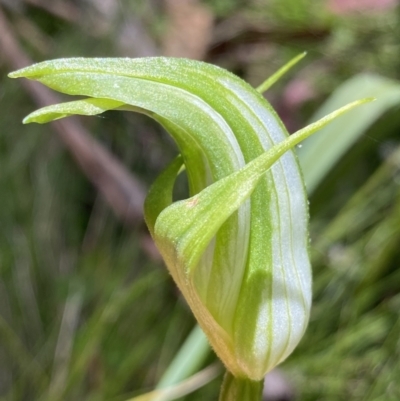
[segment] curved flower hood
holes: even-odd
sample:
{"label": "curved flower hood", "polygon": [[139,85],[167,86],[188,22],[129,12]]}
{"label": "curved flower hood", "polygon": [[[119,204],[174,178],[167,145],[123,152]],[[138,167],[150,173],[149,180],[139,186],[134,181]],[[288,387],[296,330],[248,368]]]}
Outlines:
{"label": "curved flower hood", "polygon": [[[131,110],[146,114],[162,124],[175,140],[181,153],[157,180],[151,189],[145,205],[145,217],[151,233],[171,273],[216,352],[233,375],[258,380],[291,353],[303,335],[308,322],[311,303],[311,273],[308,255],[308,215],[306,195],[300,170],[292,147],[343,111],[339,112],[289,137],[287,131],[271,106],[259,93],[239,78],[220,68],[200,62],[182,59],[160,58],[128,59],[77,59],[56,60],[42,63],[15,72],[10,76],[34,79],[56,90],[72,95],[85,95],[87,99],[46,107],[31,114],[24,121],[41,123],[75,114],[94,115],[110,109]],[[191,198],[173,203],[172,193],[176,175],[185,168],[188,178]]]}

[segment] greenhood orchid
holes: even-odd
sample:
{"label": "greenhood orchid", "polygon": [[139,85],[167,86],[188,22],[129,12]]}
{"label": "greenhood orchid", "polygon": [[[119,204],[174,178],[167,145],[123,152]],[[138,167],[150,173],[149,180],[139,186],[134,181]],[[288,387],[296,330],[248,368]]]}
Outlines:
{"label": "greenhood orchid", "polygon": [[[202,62],[161,57],[137,59],[62,59],[40,63],[12,73],[10,77],[24,77],[38,81],[57,91],[88,98],[43,108],[29,115],[24,121],[42,123],[75,114],[94,115],[113,109],[136,111],[147,115],[159,122],[177,142],[180,152],[152,186],[145,204],[145,219],[154,240],[170,272],[216,352],[230,373],[231,379],[260,382],[266,373],[289,356],[304,334],[309,318],[311,303],[311,272],[308,254],[308,205],[301,173],[293,147],[337,116],[366,100],[353,103],[290,136],[278,116],[261,94],[239,78],[225,70]],[[172,195],[176,176],[183,172],[187,173],[190,195],[188,199],[174,203]],[[224,392],[229,393],[229,379]]]}

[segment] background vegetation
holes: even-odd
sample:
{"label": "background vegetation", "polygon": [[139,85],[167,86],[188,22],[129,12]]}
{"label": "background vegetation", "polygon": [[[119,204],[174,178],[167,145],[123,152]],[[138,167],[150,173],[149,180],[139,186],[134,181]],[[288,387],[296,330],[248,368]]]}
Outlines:
{"label": "background vegetation", "polygon": [[[53,126],[21,125],[22,118],[44,100],[5,75],[24,63],[58,57],[85,56],[145,56],[162,54],[202,59],[226,67],[256,86],[297,53],[309,51],[304,62],[266,94],[292,132],[306,123],[320,106],[341,84],[357,74],[370,73],[330,100],[343,104],[371,90],[388,100],[373,120],[364,112],[349,120],[349,130],[334,131],[320,152],[310,157],[305,143],[302,161],[308,159],[308,171],[317,170],[336,144],[351,136],[354,143],[334,155],[334,165],[312,187],[310,203],[312,243],[310,247],[315,275],[313,312],[309,328],[297,351],[280,367],[294,393],[285,399],[313,400],[400,400],[400,248],[400,46],[400,9],[395,1],[287,0],[219,0],[215,1],[175,0],[126,1],[84,0],[53,1],[37,0],[0,0],[0,400],[124,400],[154,388],[195,323],[152,245],[140,216],[140,202],[149,184],[176,152],[175,146],[162,129],[146,118],[131,113],[111,112],[97,118],[81,118],[78,126],[89,132],[131,172],[132,211],[120,206],[84,162],[77,149]],[[186,398],[192,400],[217,399],[220,377]],[[373,85],[376,74],[386,79]],[[362,123],[358,131],[352,125],[356,119]],[[210,353],[206,365],[215,359]]]}

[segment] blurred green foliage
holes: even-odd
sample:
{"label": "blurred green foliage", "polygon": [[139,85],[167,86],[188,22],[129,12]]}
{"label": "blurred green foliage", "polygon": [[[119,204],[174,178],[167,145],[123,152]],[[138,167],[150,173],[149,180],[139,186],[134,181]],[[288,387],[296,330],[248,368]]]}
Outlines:
{"label": "blurred green foliage", "polygon": [[[149,260],[141,244],[143,227],[130,228],[118,221],[47,126],[21,126],[21,119],[36,107],[16,82],[4,78],[11,68],[3,56],[0,60],[0,291],[0,400],[123,400],[153,388],[195,323],[161,263]],[[398,245],[400,241],[400,129],[398,106],[384,115],[363,134],[326,177],[311,198],[311,251],[315,275],[313,313],[309,328],[300,346],[292,357],[282,365],[301,400],[400,400],[400,316],[400,254]],[[359,72],[372,72],[394,79],[400,79],[400,8],[342,15],[332,14],[322,0],[317,5],[309,0],[253,1],[222,1],[206,2],[215,15],[216,27],[226,21],[233,26],[239,19],[241,26],[229,38],[214,36],[206,60],[229,67],[256,85],[296,53],[306,50],[310,55],[299,72],[283,80],[268,95],[289,126],[303,126],[322,101],[342,82]],[[104,17],[90,1],[70,1],[81,13],[75,22],[64,20],[41,8],[24,4],[19,10],[5,9],[25,50],[35,61],[62,56],[109,56],[124,55],[118,46],[119,27],[134,17],[139,19],[156,46],[161,44],[168,21],[162,1],[137,1],[119,2],[114,17]],[[84,119],[84,124],[144,182],[150,183],[175,152],[174,146],[162,130],[143,117],[111,112],[98,118]],[[311,88],[311,95],[294,104],[283,101],[294,96],[289,90],[295,79]],[[32,37],[22,35],[21,18],[28,19],[44,37],[47,46],[40,48]],[[221,381],[216,380],[186,399],[215,399]],[[229,51],[212,52],[224,40]],[[249,31],[258,33],[250,38]]]}

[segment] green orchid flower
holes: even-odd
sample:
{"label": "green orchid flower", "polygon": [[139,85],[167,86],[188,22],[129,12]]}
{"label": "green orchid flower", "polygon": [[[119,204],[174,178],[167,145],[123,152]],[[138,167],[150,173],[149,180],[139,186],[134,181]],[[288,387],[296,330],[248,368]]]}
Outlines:
{"label": "green orchid flower", "polygon": [[[75,114],[95,115],[111,109],[130,110],[146,114],[160,123],[176,141],[181,153],[165,170],[151,188],[145,204],[145,218],[152,236],[170,272],[216,352],[228,370],[220,399],[251,399],[259,396],[262,380],[265,374],[290,355],[304,334],[309,318],[311,303],[311,272],[308,254],[308,205],[301,173],[293,147],[336,117],[366,100],[353,103],[290,136],[278,116],[262,95],[239,78],[225,70],[202,62],[162,57],[137,59],[62,59],[40,63],[12,73],[10,77],[24,77],[38,81],[58,91],[72,95],[85,95],[86,99],[45,107],[29,115],[24,121],[42,123]],[[190,195],[188,199],[174,203],[172,195],[176,176],[184,171],[188,176]]]}

